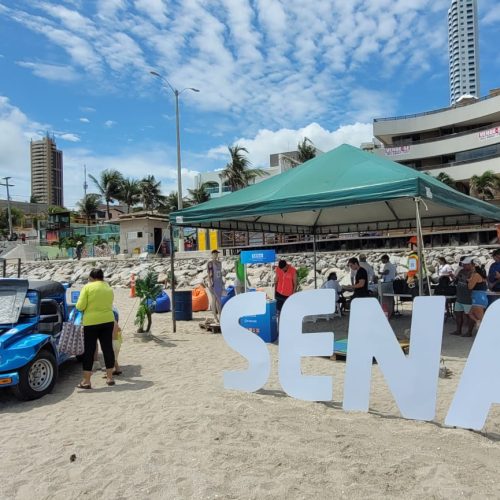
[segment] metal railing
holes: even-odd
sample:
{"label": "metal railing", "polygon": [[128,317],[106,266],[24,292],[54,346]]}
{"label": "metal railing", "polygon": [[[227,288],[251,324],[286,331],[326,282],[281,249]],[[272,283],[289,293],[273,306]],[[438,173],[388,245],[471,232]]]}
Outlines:
{"label": "metal railing", "polygon": [[392,143],[384,146],[388,148],[409,145],[417,145],[424,144],[446,140],[461,137],[479,132],[493,128],[500,127],[500,122],[496,122],[489,125],[475,128],[447,135],[433,137],[416,141],[412,141],[411,139],[398,141],[395,141]]}
{"label": "metal railing", "polygon": [[[374,122],[392,121],[397,120],[401,120],[420,117],[430,115],[459,108],[463,106],[451,106],[442,108],[435,110],[408,115],[405,115],[396,117],[378,118],[374,118]],[[494,98],[494,97],[498,97],[498,93],[494,95],[489,95],[478,98],[472,104]]]}

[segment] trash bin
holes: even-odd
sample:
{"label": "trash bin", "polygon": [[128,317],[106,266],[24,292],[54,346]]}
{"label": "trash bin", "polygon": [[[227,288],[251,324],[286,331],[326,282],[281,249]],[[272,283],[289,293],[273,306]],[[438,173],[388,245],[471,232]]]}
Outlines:
{"label": "trash bin", "polygon": [[188,321],[192,320],[192,294],[191,290],[175,290],[174,295],[175,319],[181,321]]}

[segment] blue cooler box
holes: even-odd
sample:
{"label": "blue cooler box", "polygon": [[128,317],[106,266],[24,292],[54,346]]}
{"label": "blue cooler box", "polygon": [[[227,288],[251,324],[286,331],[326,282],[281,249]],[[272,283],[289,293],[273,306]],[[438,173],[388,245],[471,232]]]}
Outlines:
{"label": "blue cooler box", "polygon": [[263,340],[268,343],[273,342],[277,339],[278,335],[276,305],[276,300],[271,300],[266,302],[266,313],[263,315],[245,316],[240,319],[240,324],[244,327],[256,334]]}

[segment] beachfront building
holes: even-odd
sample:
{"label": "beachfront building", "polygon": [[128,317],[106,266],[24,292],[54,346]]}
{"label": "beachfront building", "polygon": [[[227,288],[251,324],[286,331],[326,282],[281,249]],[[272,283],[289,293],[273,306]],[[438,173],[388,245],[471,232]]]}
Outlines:
{"label": "beachfront building", "polygon": [[138,255],[146,252],[154,254],[164,255],[168,252],[169,230],[168,215],[162,214],[155,211],[141,211],[127,214],[123,214],[118,217],[118,221],[120,228],[120,248],[122,253],[130,255]]}
{"label": "beachfront building", "polygon": [[488,169],[500,174],[500,89],[495,89],[487,96],[480,99],[462,99],[459,104],[452,107],[406,116],[374,119],[373,130],[376,141],[369,147],[363,144],[363,149],[372,149],[374,153],[419,170],[425,171],[435,176],[443,172],[456,181],[461,181],[462,190],[468,189],[468,180],[474,175],[480,175]]}
{"label": "beachfront building", "polygon": [[39,203],[56,206],[64,207],[63,196],[63,155],[62,151],[58,150],[54,139],[48,135],[42,139],[35,141],[32,140],[30,144],[31,166],[31,195]]}
{"label": "beachfront building", "polygon": [[449,70],[450,88],[450,104],[454,105],[461,96],[467,95],[480,97],[479,59],[477,0],[452,0],[448,15]]}
{"label": "beachfront building", "polygon": [[[203,185],[205,186],[205,190],[210,196],[210,198],[218,198],[231,192],[231,189],[228,185],[221,177],[222,169],[209,172],[203,172],[196,175],[194,179],[194,188],[197,189]],[[251,182],[252,184],[260,182],[280,173],[282,170],[278,167],[274,167],[270,168],[264,168],[265,175],[257,177]]]}

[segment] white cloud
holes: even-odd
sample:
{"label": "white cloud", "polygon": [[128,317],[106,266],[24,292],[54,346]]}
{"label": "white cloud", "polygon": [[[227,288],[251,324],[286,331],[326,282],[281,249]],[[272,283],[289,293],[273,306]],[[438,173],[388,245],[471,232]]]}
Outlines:
{"label": "white cloud", "polygon": [[72,67],[68,66],[51,64],[37,63],[25,61],[17,61],[17,65],[31,70],[34,75],[44,79],[62,82],[69,82],[77,80],[79,76]]}
{"label": "white cloud", "polygon": [[166,11],[166,7],[165,3],[161,0],[135,0],[134,4],[136,9],[143,12],[148,16],[154,21],[159,24],[167,22]]}
{"label": "white cloud", "polygon": [[2,176],[7,175],[12,175],[12,183],[16,185],[12,189],[12,195],[13,199],[20,201],[29,199],[30,193],[30,139],[39,139],[44,134],[43,130],[48,130],[50,126],[32,121],[18,108],[10,103],[9,99],[4,96],[0,96],[0,172]]}
{"label": "white cloud", "polygon": [[485,24],[483,25],[489,26],[498,23],[500,20],[500,5],[498,4],[490,7],[488,10],[486,14],[481,21]]}
{"label": "white cloud", "polygon": [[96,109],[92,107],[81,106],[79,109],[83,112],[86,113],[92,113],[96,112]]}
{"label": "white cloud", "polygon": [[114,18],[121,10],[125,9],[126,5],[125,0],[97,0],[97,10],[98,16],[105,19]]}
{"label": "white cloud", "polygon": [[111,128],[115,125],[116,125],[117,122],[116,122],[112,120],[107,120],[104,124],[106,128]]}
{"label": "white cloud", "polygon": [[90,120],[88,118],[82,117],[79,120],[80,122],[85,123],[90,123]]}
{"label": "white cloud", "polygon": [[352,80],[366,87],[381,87],[397,72],[401,85],[417,80],[434,69],[429,59],[429,53],[446,53],[446,11],[449,0],[375,0],[368,2],[333,0],[318,3],[312,8],[301,0],[217,0],[213,2],[186,0],[179,2],[160,0],[97,0],[95,16],[44,1],[40,3],[45,16],[36,16],[25,10],[4,8],[4,14],[46,37],[57,47],[67,52],[73,65],[83,69],[97,81],[99,86],[109,91],[126,88],[128,92],[151,93],[154,83],[146,71],[153,65],[176,87],[193,86],[201,89],[201,95],[183,94],[183,100],[201,110],[245,116],[245,123],[249,130],[256,130],[264,124],[268,127],[298,126],[311,121],[341,121],[345,115],[363,121],[371,118],[372,103],[364,110],[359,106],[354,114],[350,108]]}
{"label": "white cloud", "polygon": [[[97,155],[88,149],[78,146],[57,144],[63,151],[64,173],[64,198],[66,207],[74,207],[83,195],[83,165],[86,164],[90,172],[97,176],[102,169],[111,168],[119,170],[126,176],[138,178],[151,174],[162,181],[162,190],[165,194],[177,190],[177,168],[175,162],[175,150],[165,150],[164,145],[148,144],[138,144],[132,148],[118,149],[114,155]],[[10,190],[14,200],[23,201],[29,200],[31,190],[30,155],[29,139],[38,139],[51,129],[50,125],[33,122],[18,108],[12,105],[7,97],[0,96],[0,175],[13,174],[11,181],[15,186]],[[183,192],[193,185],[193,178],[198,173],[189,166],[191,162],[189,154],[185,154],[184,162],[185,166],[182,170]],[[64,132],[54,132],[56,139],[76,143],[81,139],[75,134]]]}
{"label": "white cloud", "polygon": [[56,137],[66,141],[73,142],[80,142],[80,137],[76,134],[72,133],[60,132],[55,134]]}
{"label": "white cloud", "polygon": [[[339,127],[337,130],[331,131],[325,129],[316,123],[311,123],[305,127],[295,130],[285,128],[275,131],[264,129],[259,131],[253,139],[239,138],[233,143],[246,148],[249,153],[249,158],[253,165],[262,167],[269,166],[269,158],[270,154],[296,150],[298,143],[306,137],[311,140],[316,147],[324,152],[328,151],[344,143],[359,147],[361,143],[371,141],[373,136],[373,128],[371,123],[356,123]],[[208,150],[207,157],[215,159],[219,159],[224,162],[228,160],[228,153],[227,146],[223,145]]]}
{"label": "white cloud", "polygon": [[41,3],[40,6],[44,10],[51,16],[59,20],[64,27],[76,33],[84,34],[87,36],[94,36],[97,32],[94,23],[89,19],[82,15],[74,9],[69,9],[61,5],[54,5],[46,3]]}

